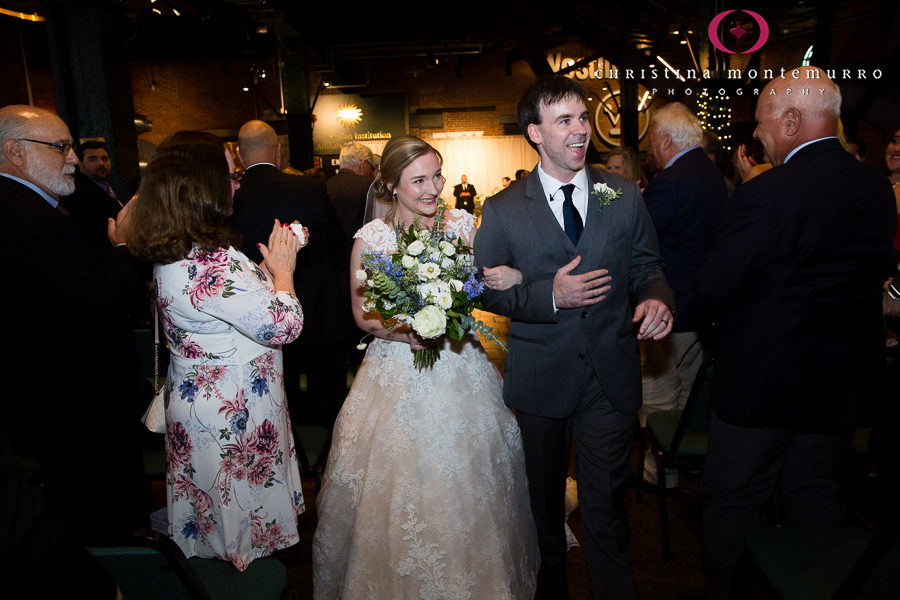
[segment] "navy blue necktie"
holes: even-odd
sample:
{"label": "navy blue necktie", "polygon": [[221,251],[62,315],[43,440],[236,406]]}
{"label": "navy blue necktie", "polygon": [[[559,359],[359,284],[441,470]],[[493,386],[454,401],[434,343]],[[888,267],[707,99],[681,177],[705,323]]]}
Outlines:
{"label": "navy blue necktie", "polygon": [[583,223],[580,215],[574,206],[572,198],[572,193],[575,187],[575,184],[567,184],[560,187],[564,194],[563,215],[565,233],[576,247],[583,230]]}

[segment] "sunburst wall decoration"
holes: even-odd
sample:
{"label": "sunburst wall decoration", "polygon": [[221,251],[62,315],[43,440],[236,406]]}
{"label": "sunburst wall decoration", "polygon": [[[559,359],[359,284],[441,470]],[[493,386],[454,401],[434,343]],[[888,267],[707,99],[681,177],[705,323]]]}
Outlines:
{"label": "sunburst wall decoration", "polygon": [[361,109],[354,104],[347,104],[340,107],[337,112],[337,118],[340,123],[345,126],[352,126],[357,124],[361,121],[363,113]]}

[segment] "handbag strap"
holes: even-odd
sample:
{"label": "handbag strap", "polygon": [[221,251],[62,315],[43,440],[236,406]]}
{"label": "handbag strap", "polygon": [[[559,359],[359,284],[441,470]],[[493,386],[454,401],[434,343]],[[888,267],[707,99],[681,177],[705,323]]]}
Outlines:
{"label": "handbag strap", "polygon": [[152,308],[154,319],[154,394],[159,390],[158,381],[159,359],[159,347],[160,343],[159,338],[159,325],[158,310],[156,305],[154,302]]}

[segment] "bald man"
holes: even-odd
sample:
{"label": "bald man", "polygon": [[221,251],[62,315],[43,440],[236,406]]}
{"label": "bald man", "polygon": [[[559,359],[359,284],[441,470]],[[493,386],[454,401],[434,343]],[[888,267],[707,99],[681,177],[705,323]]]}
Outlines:
{"label": "bald man", "polygon": [[[344,313],[349,303],[344,302],[339,287],[345,253],[341,225],[328,198],[324,182],[314,178],[280,172],[281,148],[276,131],[265,122],[254,120],[243,125],[239,131],[238,154],[246,169],[234,198],[234,224],[245,240],[241,251],[258,263],[262,258],[255,244],[267,238],[275,218],[287,223],[297,220],[309,230],[309,244],[298,253],[294,276],[295,288],[304,312],[304,329],[299,339],[284,347],[285,375],[284,382],[293,422],[323,425],[330,431],[347,391],[343,339]],[[300,373],[306,374],[309,402],[300,402]]]}
{"label": "bald man", "polygon": [[697,301],[718,325],[718,350],[714,375],[710,439],[704,477],[704,541],[709,565],[709,598],[725,598],[746,588],[738,568],[746,533],[765,524],[777,484],[782,483],[784,525],[838,525],[846,519],[844,488],[850,436],[862,417],[864,400],[873,398],[880,367],[884,366],[881,303],[882,285],[889,267],[896,211],[887,181],[843,150],[836,136],[841,103],[840,89],[818,68],[802,67],[768,83],[757,104],[755,133],[774,168],[739,186],[726,210],[721,229],[700,276]]}
{"label": "bald man", "polygon": [[[77,160],[67,126],[56,114],[29,106],[15,105],[0,108],[0,234],[11,255],[0,264],[0,276],[10,287],[3,297],[4,333],[14,354],[14,367],[4,385],[0,435],[11,441],[16,453],[33,456],[40,461],[44,490],[75,532],[96,532],[102,528],[145,523],[149,508],[149,496],[144,496],[139,417],[142,411],[132,333],[126,318],[126,305],[136,282],[124,247],[107,243],[105,249],[90,244],[59,205],[59,197],[72,193]],[[125,240],[114,220],[109,220],[109,241],[119,244]]]}

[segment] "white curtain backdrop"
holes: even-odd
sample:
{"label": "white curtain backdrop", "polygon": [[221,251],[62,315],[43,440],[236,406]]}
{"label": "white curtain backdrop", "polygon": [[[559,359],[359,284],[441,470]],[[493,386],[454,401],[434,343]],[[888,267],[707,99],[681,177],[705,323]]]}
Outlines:
{"label": "white curtain backdrop", "polygon": [[[441,154],[444,160],[443,173],[447,180],[442,196],[446,201],[453,202],[453,187],[460,182],[461,175],[465,174],[470,184],[474,185],[479,195],[490,195],[494,188],[500,187],[500,179],[505,176],[513,180],[518,169],[532,170],[540,159],[521,134],[514,136],[492,136],[461,138],[437,139],[428,140]],[[374,153],[382,154],[386,142],[364,142]]]}

